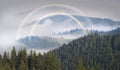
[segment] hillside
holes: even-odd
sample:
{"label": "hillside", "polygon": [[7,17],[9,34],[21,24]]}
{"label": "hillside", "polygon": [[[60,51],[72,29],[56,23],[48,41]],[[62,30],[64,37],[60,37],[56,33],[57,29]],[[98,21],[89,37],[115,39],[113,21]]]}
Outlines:
{"label": "hillside", "polygon": [[120,28],[116,28],[116,29],[106,32],[101,31],[101,32],[98,33],[101,35],[113,35],[120,34]]}
{"label": "hillside", "polygon": [[[109,27],[107,28],[111,27],[113,29],[119,27],[120,27],[120,21],[115,21],[111,19],[106,18],[102,18],[92,17],[86,17],[90,19],[96,28],[102,27],[102,28],[106,27],[105,28]],[[74,15],[74,17],[75,17],[80,21],[86,24],[88,24],[88,22],[86,22],[86,18],[82,16]]]}
{"label": "hillside", "polygon": [[72,40],[69,40],[57,38],[43,37],[35,36],[31,36],[29,37],[25,37],[18,40],[16,41],[23,44],[27,47],[24,48],[31,49],[42,49],[40,50],[44,49],[48,50],[52,49],[57,48],[60,46],[62,46],[63,43],[67,43]]}
{"label": "hillside", "polygon": [[86,36],[73,41],[68,44],[65,44],[59,48],[54,50],[53,51],[57,58],[61,61],[62,65],[62,70],[75,70],[76,66],[77,63],[79,58],[81,57],[83,62],[84,67],[85,65],[86,70],[90,69],[91,68],[93,70],[119,70],[120,68],[120,59],[119,61],[120,57],[120,34],[111,35],[103,36],[99,35],[96,33],[94,34],[88,35]]}
{"label": "hillside", "polygon": [[[119,27],[120,27],[120,21],[116,21],[112,19],[106,18],[102,18],[92,17],[88,17],[77,15],[71,15],[74,17],[79,21],[80,21],[85,28],[91,30],[89,29],[93,29],[95,26],[95,30],[102,31],[109,31],[113,29],[115,29]],[[70,27],[75,27],[74,30],[76,28],[80,28],[78,26],[76,27],[76,24],[78,23],[75,22],[71,19],[64,15],[54,15],[56,16],[47,17],[40,21],[39,20],[39,25],[42,24],[44,24],[46,20],[47,21],[49,19],[51,21],[55,24],[58,24],[58,27],[61,26],[60,24],[62,24],[62,27],[66,27],[64,26],[68,27],[68,24],[70,24]],[[28,26],[33,25],[37,20],[35,20],[31,22],[25,25]],[[69,30],[65,30],[68,31],[69,33]],[[73,24],[74,22],[75,24]],[[54,26],[53,24],[52,26]],[[58,31],[57,33],[59,33]]]}

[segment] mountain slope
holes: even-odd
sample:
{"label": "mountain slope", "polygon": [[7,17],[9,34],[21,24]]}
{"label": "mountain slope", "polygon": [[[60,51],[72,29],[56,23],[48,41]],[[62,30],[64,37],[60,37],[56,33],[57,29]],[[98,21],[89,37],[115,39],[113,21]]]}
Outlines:
{"label": "mountain slope", "polygon": [[116,29],[106,32],[101,31],[103,32],[99,32],[100,35],[113,35],[120,34],[120,28],[116,28]]}
{"label": "mountain slope", "polygon": [[89,23],[85,21],[89,21],[88,20],[89,18],[90,19],[90,20],[93,24],[95,26],[96,30],[102,31],[106,31],[114,29],[120,27],[120,21],[115,21],[111,19],[103,18],[89,17],[88,18],[87,16],[88,19],[87,19],[86,19],[86,17],[80,16],[76,15],[73,16],[75,17],[80,21],[85,24],[89,24]]}
{"label": "mountain slope", "polygon": [[95,69],[96,70],[119,70],[120,68],[120,59],[119,61],[120,57],[120,34],[116,34],[111,36],[111,35],[106,36],[102,36],[95,33],[96,34],[89,35],[78,39],[73,41],[68,44],[65,44],[61,47],[57,49],[53,50],[54,53],[59,60],[60,58],[60,60],[62,64],[62,70],[75,70],[76,66],[77,63],[79,58],[82,57],[83,61],[83,66],[84,64],[85,68],[91,67]]}
{"label": "mountain slope", "polygon": [[[120,27],[120,21],[115,21],[111,19],[103,18],[89,17],[77,15],[73,15],[73,17],[74,17],[79,21],[81,22],[83,26],[87,29],[93,29],[93,25],[94,26],[96,30],[101,31],[109,31],[116,28]],[[40,24],[44,24],[43,20],[44,21],[45,21],[49,19],[49,20],[53,22],[53,24],[59,24],[59,27],[61,23],[63,26],[68,24],[69,23],[73,23],[77,24],[74,20],[74,23],[72,19],[67,16],[63,15],[56,15],[54,16],[53,16],[45,18],[38,23]],[[33,25],[36,21],[35,19],[33,22],[26,24],[29,25]],[[74,26],[74,24],[70,24],[73,26]],[[72,21],[69,20],[71,19]]]}
{"label": "mountain slope", "polygon": [[25,48],[32,49],[42,49],[40,50],[44,49],[42,50],[46,49],[44,50],[50,50],[55,48],[59,48],[57,47],[62,46],[63,43],[68,43],[70,40],[61,39],[57,38],[44,37],[34,36],[30,36],[32,37],[28,37],[22,38],[18,40],[17,41],[25,45],[26,46],[28,46]]}

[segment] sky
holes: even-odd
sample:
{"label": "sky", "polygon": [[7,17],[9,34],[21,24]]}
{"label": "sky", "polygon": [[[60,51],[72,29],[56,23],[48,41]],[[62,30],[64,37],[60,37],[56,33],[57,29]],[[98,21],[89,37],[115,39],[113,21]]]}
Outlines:
{"label": "sky", "polygon": [[20,25],[20,23],[23,19],[32,9],[37,8],[44,5],[51,4],[63,4],[72,6],[79,9],[80,10],[86,15],[92,17],[109,18],[115,20],[120,20],[120,0],[0,0],[0,47],[6,48],[10,46],[12,42],[16,39],[16,34],[18,29]]}

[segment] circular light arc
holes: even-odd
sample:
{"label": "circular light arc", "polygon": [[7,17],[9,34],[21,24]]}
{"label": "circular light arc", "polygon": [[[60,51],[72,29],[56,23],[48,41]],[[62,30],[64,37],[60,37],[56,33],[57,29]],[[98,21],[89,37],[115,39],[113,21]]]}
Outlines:
{"label": "circular light arc", "polygon": [[[20,25],[17,31],[16,38],[17,40],[19,38],[19,34],[21,29],[22,29],[22,27],[24,24],[29,18],[29,17],[39,10],[49,7],[56,6],[70,9],[79,13],[83,15],[83,16],[87,16],[78,9],[74,7],[68,5],[58,4],[48,4],[50,5],[46,5],[36,8],[26,16],[20,24]],[[93,27],[95,30],[95,26],[94,25],[88,17],[86,17],[87,19]]]}
{"label": "circular light arc", "polygon": [[35,23],[30,31],[29,37],[30,36],[32,35],[34,30],[40,21],[45,18],[48,17],[56,15],[65,15],[71,18],[76,22],[77,22],[77,24],[81,26],[81,27],[84,31],[85,33],[86,31],[86,30],[80,21],[78,20],[74,17],[69,14],[61,12],[53,12],[55,13],[50,13],[46,15],[42,16],[44,17],[39,17]]}

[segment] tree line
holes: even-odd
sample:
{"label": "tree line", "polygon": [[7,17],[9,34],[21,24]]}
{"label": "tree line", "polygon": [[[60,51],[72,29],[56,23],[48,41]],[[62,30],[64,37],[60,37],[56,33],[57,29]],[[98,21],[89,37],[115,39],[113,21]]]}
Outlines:
{"label": "tree line", "polygon": [[[0,57],[0,70],[62,70],[61,63],[54,55],[55,54],[51,51],[43,55],[39,54],[41,53],[36,54],[36,52],[31,50],[31,51],[28,56],[28,53],[27,55],[26,49],[21,49],[18,53],[18,55],[15,48],[14,46],[11,52],[11,55],[8,54],[10,53],[4,52],[3,57],[1,54]],[[84,68],[83,63],[82,65],[82,60],[80,57],[79,63],[78,61],[77,67],[76,69],[78,70]]]}
{"label": "tree line", "polygon": [[31,50],[28,54],[25,48],[20,50],[21,51],[16,51],[15,46],[10,53],[6,52],[5,51],[3,55],[0,55],[0,70],[119,70],[120,68],[120,34],[110,35],[106,36],[102,36],[96,33],[92,34],[90,34],[88,35],[75,40],[67,44],[65,44],[59,48],[52,50],[49,52],[42,55],[40,53],[36,54],[36,52]]}
{"label": "tree line", "polygon": [[[77,70],[120,70],[120,34],[118,33],[119,34],[109,35],[100,35],[97,33],[92,33],[94,34],[90,34],[75,40],[67,44],[65,44],[59,48],[58,48],[54,50],[53,51],[56,57],[60,60],[62,68],[62,70],[76,70],[77,67]],[[79,64],[78,65],[78,66],[75,65]]]}
{"label": "tree line", "polygon": [[39,54],[41,53],[36,54],[36,52],[31,50],[31,51],[28,56],[28,53],[27,55],[26,49],[21,49],[17,54],[15,47],[12,49],[10,56],[9,53],[5,52],[4,51],[3,57],[1,54],[0,57],[0,70],[61,70],[61,66],[60,62],[54,55],[54,53],[50,52],[51,53],[47,53],[43,55]]}

